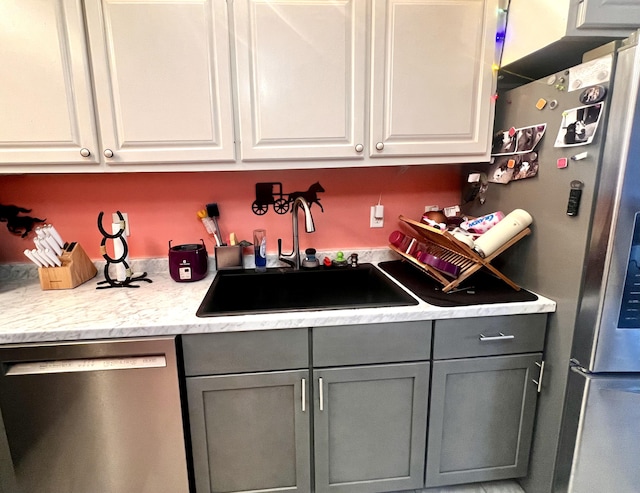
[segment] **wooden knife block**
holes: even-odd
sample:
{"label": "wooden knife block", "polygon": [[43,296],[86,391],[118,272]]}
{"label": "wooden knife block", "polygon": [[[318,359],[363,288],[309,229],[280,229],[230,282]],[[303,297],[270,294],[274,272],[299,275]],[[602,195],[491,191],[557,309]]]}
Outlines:
{"label": "wooden knife block", "polygon": [[60,257],[62,264],[60,267],[40,267],[38,270],[42,290],[65,289],[71,289],[83,283],[96,276],[97,270],[93,263],[79,244],[71,244],[71,248],[68,252],[66,249]]}

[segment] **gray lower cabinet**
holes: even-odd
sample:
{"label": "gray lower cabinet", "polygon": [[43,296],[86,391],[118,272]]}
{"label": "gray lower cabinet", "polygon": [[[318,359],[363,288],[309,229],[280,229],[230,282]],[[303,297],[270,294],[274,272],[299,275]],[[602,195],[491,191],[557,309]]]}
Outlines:
{"label": "gray lower cabinet", "polygon": [[214,492],[310,492],[310,443],[307,384],[309,374],[308,370],[296,370],[235,375],[207,376],[187,378],[187,388],[195,480],[197,493]]}
{"label": "gray lower cabinet", "polygon": [[308,493],[311,489],[311,464],[309,338],[309,329],[284,329],[280,330],[186,335],[182,337],[192,451],[196,493],[269,492]]}
{"label": "gray lower cabinet", "polygon": [[309,329],[303,329],[188,335],[182,338],[196,493],[266,492],[371,493],[422,488],[424,476],[432,322],[397,323],[313,328],[310,353]]}
{"label": "gray lower cabinet", "polygon": [[314,453],[316,493],[369,493],[417,489],[423,486],[431,347],[432,321],[317,327],[312,330],[313,349],[314,415],[315,446]]}
{"label": "gray lower cabinet", "polygon": [[429,487],[522,477],[527,473],[537,399],[546,324],[546,314],[451,320],[436,322],[434,330],[434,343],[425,485]]}
{"label": "gray lower cabinet", "polygon": [[315,465],[315,493],[369,493],[420,488],[423,482],[429,376],[429,363],[395,364],[314,370],[314,383],[317,387],[314,397]]}
{"label": "gray lower cabinet", "polygon": [[526,476],[535,412],[545,331],[546,315],[540,314],[420,322],[392,323],[182,336],[196,493],[266,492],[380,493]]}

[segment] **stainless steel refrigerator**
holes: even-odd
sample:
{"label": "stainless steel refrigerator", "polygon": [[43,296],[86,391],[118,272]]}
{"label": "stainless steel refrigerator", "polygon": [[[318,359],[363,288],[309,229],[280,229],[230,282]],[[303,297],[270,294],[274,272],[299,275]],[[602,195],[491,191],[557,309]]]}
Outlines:
{"label": "stainless steel refrigerator", "polygon": [[[626,493],[640,492],[640,96],[640,53],[637,32],[628,39],[585,54],[585,63],[500,94],[497,102],[495,154],[501,154],[490,167],[470,169],[485,172],[491,180],[509,183],[489,183],[484,204],[475,201],[467,205],[465,212],[476,215],[502,210],[505,214],[518,207],[527,210],[533,217],[532,234],[495,260],[503,272],[521,285],[557,301],[557,311],[550,317],[545,350],[545,377],[539,402],[529,476],[521,481],[527,492]],[[526,129],[533,129],[534,139],[527,135]]]}

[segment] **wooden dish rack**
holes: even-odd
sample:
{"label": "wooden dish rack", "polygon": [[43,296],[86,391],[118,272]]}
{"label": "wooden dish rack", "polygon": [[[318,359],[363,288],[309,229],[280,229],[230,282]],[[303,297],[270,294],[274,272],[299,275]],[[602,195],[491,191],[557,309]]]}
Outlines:
{"label": "wooden dish rack", "polygon": [[419,235],[418,240],[427,246],[427,252],[460,268],[459,276],[453,278],[427,264],[422,263],[412,256],[392,245],[388,246],[411,263],[443,285],[442,292],[448,292],[454,289],[480,269],[484,267],[497,277],[501,279],[515,290],[520,291],[520,287],[490,264],[492,260],[523,238],[531,233],[530,228],[526,228],[490,255],[484,258],[464,243],[449,233],[405,217],[401,215],[398,219],[412,228]]}

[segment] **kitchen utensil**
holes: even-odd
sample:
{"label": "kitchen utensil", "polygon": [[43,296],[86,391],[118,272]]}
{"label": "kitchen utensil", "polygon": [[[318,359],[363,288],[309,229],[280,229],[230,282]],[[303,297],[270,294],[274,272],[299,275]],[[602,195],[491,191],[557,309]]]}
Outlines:
{"label": "kitchen utensil", "polygon": [[227,244],[223,241],[223,237],[221,231],[218,224],[219,210],[217,203],[211,203],[206,205],[207,215],[213,220],[215,231],[220,242],[220,245],[225,246]]}

